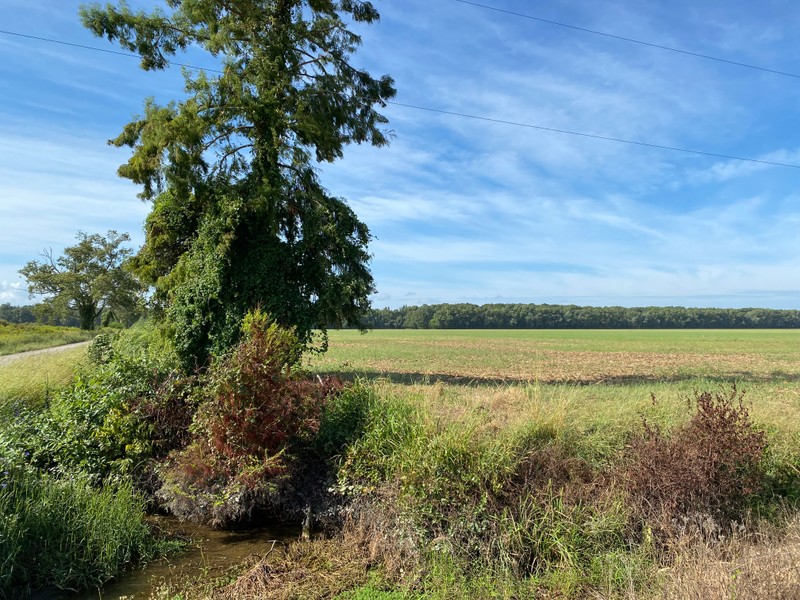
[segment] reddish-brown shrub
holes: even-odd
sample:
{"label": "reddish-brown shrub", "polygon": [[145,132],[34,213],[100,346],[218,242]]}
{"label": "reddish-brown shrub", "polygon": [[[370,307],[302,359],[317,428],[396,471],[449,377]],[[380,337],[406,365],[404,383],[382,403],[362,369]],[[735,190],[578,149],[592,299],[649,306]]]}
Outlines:
{"label": "reddish-brown shrub", "polygon": [[164,484],[158,494],[170,510],[179,516],[218,525],[237,519],[266,504],[276,487],[277,478],[286,473],[290,463],[292,444],[310,436],[317,431],[325,401],[343,387],[341,381],[332,378],[311,380],[300,377],[295,367],[301,352],[299,342],[293,332],[268,321],[261,313],[257,312],[246,319],[243,339],[233,352],[210,368],[204,384],[204,399],[194,416],[191,442],[186,448],[173,453],[161,472]]}
{"label": "reddish-brown shrub", "polygon": [[727,520],[739,518],[750,497],[761,489],[764,479],[762,461],[766,447],[765,434],[754,427],[740,392],[734,386],[729,393],[696,392],[687,402],[694,413],[688,422],[666,435],[658,427],[645,422],[642,431],[632,439],[623,462],[622,478],[642,516],[655,532],[671,535],[698,516]]}

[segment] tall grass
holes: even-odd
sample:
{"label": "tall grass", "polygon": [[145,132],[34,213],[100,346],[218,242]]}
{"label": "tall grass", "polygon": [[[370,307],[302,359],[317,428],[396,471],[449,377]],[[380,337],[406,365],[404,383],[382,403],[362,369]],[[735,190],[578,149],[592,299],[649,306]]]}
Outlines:
{"label": "tall grass", "polygon": [[143,519],[145,503],[127,483],[107,483],[98,488],[91,485],[87,476],[76,474],[61,479],[20,469],[7,468],[0,476],[0,597],[17,598],[31,590],[50,585],[67,590],[85,590],[98,587],[117,575],[127,566],[138,560],[146,558],[154,552],[155,544]]}
{"label": "tall grass", "polygon": [[[615,411],[574,402],[568,386],[555,395],[534,385],[459,393],[446,386],[413,386],[402,389],[386,383],[373,387],[372,409],[363,432],[344,452],[339,473],[339,489],[376,503],[362,523],[374,536],[371,544],[389,577],[408,584],[408,571],[423,574],[413,585],[425,597],[470,597],[477,588],[498,597],[582,597],[593,594],[611,597],[645,593],[659,567],[669,564],[680,545],[675,538],[692,531],[695,523],[715,521],[712,531],[723,532],[731,519],[740,522],[748,514],[768,514],[772,508],[796,501],[798,452],[788,453],[784,447],[765,455],[762,441],[777,439],[774,432],[768,435],[750,421],[736,392],[697,395],[665,407],[649,399],[620,424],[614,424]],[[673,512],[652,512],[662,490],[641,485],[642,466],[671,458],[675,462],[662,487],[684,491],[694,504],[663,504]],[[720,504],[715,494],[738,488],[744,501]],[[415,557],[406,552],[398,568],[396,547],[409,542],[417,549]],[[665,433],[636,445],[631,439],[650,439],[658,422]],[[728,453],[722,461],[713,459],[715,446]],[[673,528],[661,527],[664,514]]]}
{"label": "tall grass", "polygon": [[97,333],[92,331],[86,331],[76,328],[34,324],[6,324],[0,323],[0,356],[90,340]]}
{"label": "tall grass", "polygon": [[14,402],[21,402],[31,409],[40,406],[48,395],[71,381],[78,367],[86,362],[86,349],[81,347],[53,353],[39,354],[18,359],[6,364],[0,364],[0,408]]}

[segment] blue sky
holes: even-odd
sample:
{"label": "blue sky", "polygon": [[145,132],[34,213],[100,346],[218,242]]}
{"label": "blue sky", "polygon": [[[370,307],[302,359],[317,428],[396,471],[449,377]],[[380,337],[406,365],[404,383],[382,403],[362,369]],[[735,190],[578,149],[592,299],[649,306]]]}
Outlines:
{"label": "blue sky", "polygon": [[[351,146],[339,163],[320,165],[321,180],[334,195],[345,197],[374,234],[372,269],[378,290],[375,307],[442,302],[519,302],[638,306],[645,305],[800,308],[800,169],[666,151],[430,112],[393,105],[386,110],[394,136],[390,147]],[[377,0],[382,22],[359,30],[365,43],[354,61],[377,75],[389,72],[396,80],[399,103],[502,120],[754,159],[800,165],[800,77],[788,77],[597,36],[451,0]],[[76,232],[128,231],[138,247],[149,206],[136,198],[137,187],[115,175],[129,152],[105,145],[140,108],[148,95],[162,102],[183,96],[183,80],[178,67],[159,74],[141,72],[137,60],[0,33],[0,302],[30,303],[18,270],[46,247],[58,252],[75,241]],[[496,8],[800,75],[800,6],[791,1],[572,1],[482,0]],[[0,6],[0,29],[115,50],[114,46],[83,31],[76,13],[81,2],[69,0],[4,0]],[[211,64],[195,53],[178,60],[193,64]],[[151,1],[130,0],[131,7],[153,5]]]}

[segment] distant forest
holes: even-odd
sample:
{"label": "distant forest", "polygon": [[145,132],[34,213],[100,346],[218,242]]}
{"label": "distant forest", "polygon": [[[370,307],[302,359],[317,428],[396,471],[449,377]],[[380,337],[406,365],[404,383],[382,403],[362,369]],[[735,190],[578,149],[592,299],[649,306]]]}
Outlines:
{"label": "distant forest", "polygon": [[599,307],[568,305],[529,304],[438,304],[434,305],[407,306],[397,309],[373,309],[366,318],[366,326],[376,329],[610,329],[647,329],[736,328],[800,328],[800,311],[753,308],[731,309],[668,307]]}
{"label": "distant forest", "polygon": [[[599,307],[568,305],[530,304],[435,304],[437,305],[407,306],[396,309],[373,309],[364,317],[367,327],[375,329],[629,329],[754,328],[800,328],[800,311],[753,308],[731,309],[668,307]],[[0,319],[12,323],[44,322],[78,327],[77,317],[54,322],[38,316],[35,305],[19,306],[0,304]]]}
{"label": "distant forest", "polygon": [[0,304],[0,321],[4,321],[15,324],[39,322],[56,325],[75,327],[79,327],[80,323],[78,317],[65,318],[61,319],[55,318],[51,318],[39,313],[36,309],[36,305],[14,306],[8,303]]}

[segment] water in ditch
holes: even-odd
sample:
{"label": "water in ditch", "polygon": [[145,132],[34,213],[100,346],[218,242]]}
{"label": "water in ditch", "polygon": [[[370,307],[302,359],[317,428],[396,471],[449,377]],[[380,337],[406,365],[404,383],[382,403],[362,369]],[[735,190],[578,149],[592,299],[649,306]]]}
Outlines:
{"label": "water in ditch", "polygon": [[124,574],[101,589],[77,595],[55,590],[42,590],[32,596],[36,600],[146,600],[165,584],[179,582],[188,578],[195,579],[199,577],[211,579],[222,576],[232,567],[251,559],[278,556],[285,551],[286,545],[298,539],[299,529],[276,524],[232,530],[217,530],[206,527],[179,522],[171,517],[156,517],[156,526],[170,534],[189,541],[184,551],[176,555],[153,561],[143,568],[137,569]]}

